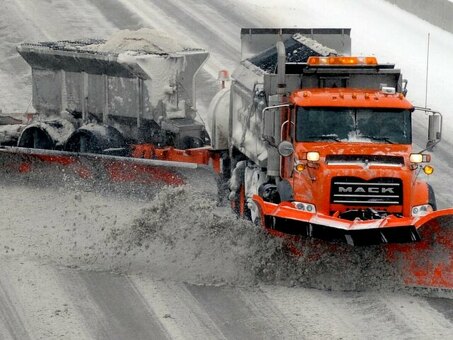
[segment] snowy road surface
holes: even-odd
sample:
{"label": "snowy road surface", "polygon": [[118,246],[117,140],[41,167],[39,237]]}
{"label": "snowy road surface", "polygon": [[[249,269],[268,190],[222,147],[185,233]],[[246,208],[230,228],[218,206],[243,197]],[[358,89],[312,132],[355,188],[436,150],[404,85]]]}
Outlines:
{"label": "snowy road surface", "polygon": [[[304,288],[304,280],[290,272],[278,275],[279,267],[270,265],[274,260],[278,263],[278,244],[224,211],[218,212],[200,197],[185,191],[170,191],[154,201],[107,196],[94,192],[64,188],[31,188],[24,185],[11,185],[4,178],[0,182],[1,197],[0,214],[0,339],[327,339],[391,338],[396,339],[444,339],[453,335],[453,303],[449,299],[427,298],[381,288],[379,274],[369,288],[359,292],[344,292],[334,283],[343,280],[343,285],[352,284],[357,277],[352,272],[325,284],[330,290]],[[211,52],[211,59],[200,76],[199,109],[203,110],[217,89],[215,78],[219,69],[233,69],[240,50],[239,33],[240,27],[265,26],[353,26],[353,48],[361,53],[372,52],[397,62],[402,69],[408,61],[408,78],[423,82],[415,57],[408,60],[404,49],[393,50],[394,40],[386,36],[387,28],[413,42],[421,42],[408,33],[423,34],[427,24],[383,2],[355,1],[356,10],[350,1],[321,1],[319,5],[308,1],[286,1],[284,6],[276,10],[277,1],[185,0],[3,0],[0,15],[0,105],[4,112],[22,112],[28,107],[31,94],[29,68],[14,51],[19,42],[87,37],[106,37],[117,29],[153,27],[172,33],[179,39],[190,40]],[[436,183],[441,205],[452,205],[452,195],[444,189],[451,180],[451,139],[446,132],[447,142],[434,155],[440,175]],[[447,83],[429,101],[435,108],[448,110]],[[444,47],[445,53],[453,53],[444,39],[453,37],[430,26],[433,33],[434,49]],[[410,89],[413,100],[422,104],[423,87],[414,84]],[[140,234],[142,224],[161,226],[150,236]],[[434,66],[432,80],[442,76]],[[371,32],[362,30],[366,21]],[[173,202],[174,206],[166,206],[163,201]],[[418,125],[416,132],[424,131]],[[447,117],[447,127],[452,125]]]}

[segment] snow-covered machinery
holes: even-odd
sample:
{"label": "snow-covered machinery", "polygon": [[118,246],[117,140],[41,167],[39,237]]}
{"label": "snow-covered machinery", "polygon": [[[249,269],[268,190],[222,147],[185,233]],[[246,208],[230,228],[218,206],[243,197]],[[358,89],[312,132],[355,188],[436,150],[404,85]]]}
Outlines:
{"label": "snow-covered machinery", "polygon": [[[141,187],[158,183],[177,185],[196,179],[207,180],[208,166],[229,180],[230,198],[234,210],[240,215],[251,219],[273,234],[294,241],[291,235],[348,243],[352,246],[382,244],[407,284],[428,287],[453,288],[453,233],[451,225],[453,209],[437,210],[433,189],[420,177],[432,173],[429,153],[412,151],[412,113],[415,108],[406,98],[406,88],[400,71],[392,65],[380,65],[374,57],[350,57],[350,29],[242,29],[242,61],[232,75],[233,81],[213,98],[207,113],[206,128],[196,120],[194,77],[208,55],[205,51],[185,47],[155,32],[121,33],[107,41],[64,42],[21,45],[18,50],[33,68],[33,104],[38,113],[33,121],[22,128],[17,147],[0,149],[1,171],[24,178],[61,177],[64,181],[70,173],[92,181],[135,181]],[[429,149],[441,140],[441,113],[427,110],[429,117]],[[325,251],[321,245],[316,251]]]}
{"label": "snow-covered machinery", "polygon": [[209,156],[209,137],[202,123],[197,120],[195,93],[195,76],[209,55],[205,50],[182,45],[163,33],[150,29],[142,29],[135,32],[126,30],[117,32],[109,40],[60,41],[18,45],[18,51],[32,68],[33,106],[36,112],[31,120],[23,124],[1,127],[2,145],[9,145],[17,140],[17,147],[8,147],[1,150],[4,169],[11,173],[17,172],[42,179],[47,178],[55,181],[59,174],[66,180],[71,172],[88,179],[109,178],[115,181],[135,181],[139,183],[183,184],[185,178],[194,175],[188,173],[188,169],[198,169],[200,164],[211,164],[218,169],[218,158]]}
{"label": "snow-covered machinery", "polygon": [[104,153],[118,152],[127,153],[130,145],[147,143],[164,146],[174,146],[182,149],[204,146],[208,141],[203,125],[196,121],[194,77],[208,56],[206,51],[183,46],[166,36],[149,29],[143,29],[137,32],[121,31],[107,40],[67,41],[33,44],[23,44],[18,47],[19,52],[32,68],[33,106],[38,113],[34,121],[27,125],[19,138],[18,146],[73,151]]}

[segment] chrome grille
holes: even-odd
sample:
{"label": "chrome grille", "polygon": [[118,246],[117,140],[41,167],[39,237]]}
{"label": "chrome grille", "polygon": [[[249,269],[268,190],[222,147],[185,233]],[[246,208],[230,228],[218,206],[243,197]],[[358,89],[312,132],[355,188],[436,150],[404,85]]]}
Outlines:
{"label": "chrome grille", "polygon": [[332,165],[339,164],[337,165],[351,164],[355,164],[362,165],[367,164],[369,165],[396,166],[400,167],[404,165],[404,158],[399,156],[375,155],[326,155],[326,163]]}
{"label": "chrome grille", "polygon": [[337,204],[356,205],[398,205],[402,204],[402,199],[403,193],[401,180],[396,178],[376,178],[369,181],[354,177],[336,177],[332,179],[331,190],[331,203]]}

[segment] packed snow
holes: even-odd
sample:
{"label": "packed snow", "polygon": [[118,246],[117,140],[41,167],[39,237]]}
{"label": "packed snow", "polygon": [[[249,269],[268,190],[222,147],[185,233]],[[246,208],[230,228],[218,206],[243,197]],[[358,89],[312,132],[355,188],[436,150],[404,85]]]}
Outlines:
{"label": "packed snow", "polygon": [[[393,271],[386,272],[376,259],[384,255],[378,248],[366,252],[354,250],[346,246],[340,246],[345,255],[341,262],[327,252],[314,261],[312,253],[297,259],[283,244],[282,240],[268,235],[260,228],[247,221],[238,218],[227,208],[218,207],[216,201],[206,192],[190,186],[162,188],[154,198],[148,201],[144,198],[125,198],[106,192],[87,191],[87,187],[76,182],[68,181],[48,188],[13,185],[2,183],[2,188],[18,198],[3,203],[0,224],[11,226],[2,233],[7,240],[6,249],[21,257],[32,257],[36,260],[90,271],[112,271],[124,274],[151,272],[154,278],[208,285],[222,284],[248,286],[260,283],[277,283],[289,286],[312,286],[340,290],[393,288]],[[32,220],[25,212],[31,209],[35,212]],[[21,198],[25,194],[34,199],[30,202]],[[52,197],[59,196],[59,204],[55,206]],[[321,246],[318,241],[307,241],[317,247]],[[348,270],[348,277],[341,277],[343,270]],[[27,235],[24,243],[23,235]]]}
{"label": "packed snow", "polygon": [[90,45],[86,49],[101,52],[119,53],[131,51],[135,51],[160,54],[164,53],[166,54],[183,50],[189,48],[169,35],[164,32],[148,28],[143,28],[137,31],[123,30],[116,32],[103,43],[98,45]]}

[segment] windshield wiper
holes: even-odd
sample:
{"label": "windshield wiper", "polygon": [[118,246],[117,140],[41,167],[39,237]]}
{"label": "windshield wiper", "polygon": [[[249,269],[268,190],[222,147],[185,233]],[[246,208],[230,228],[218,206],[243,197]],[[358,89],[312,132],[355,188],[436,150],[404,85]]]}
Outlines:
{"label": "windshield wiper", "polygon": [[389,137],[382,136],[384,137],[380,137],[365,135],[360,135],[360,137],[366,138],[377,141],[384,141],[390,144],[395,144],[394,140],[393,142]]}
{"label": "windshield wiper", "polygon": [[312,138],[320,140],[332,140],[337,142],[341,142],[337,135],[313,135],[315,136],[310,136],[308,137],[312,139]]}

